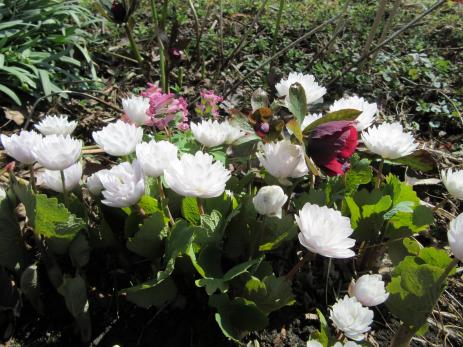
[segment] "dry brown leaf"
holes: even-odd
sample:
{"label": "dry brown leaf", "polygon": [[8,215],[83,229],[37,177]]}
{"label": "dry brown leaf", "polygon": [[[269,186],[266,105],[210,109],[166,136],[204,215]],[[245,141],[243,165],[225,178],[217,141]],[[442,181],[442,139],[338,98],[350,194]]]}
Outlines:
{"label": "dry brown leaf", "polygon": [[15,110],[7,108],[4,108],[5,115],[7,119],[14,121],[17,125],[22,125],[24,122],[25,115],[19,110]]}

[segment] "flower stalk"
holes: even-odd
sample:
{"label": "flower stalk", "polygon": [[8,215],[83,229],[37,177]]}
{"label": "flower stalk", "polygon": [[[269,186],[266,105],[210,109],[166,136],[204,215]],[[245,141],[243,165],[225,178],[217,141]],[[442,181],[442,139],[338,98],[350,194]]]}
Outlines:
{"label": "flower stalk", "polygon": [[143,61],[143,60],[140,53],[134,38],[132,32],[131,28],[130,28],[128,23],[125,23],[124,26],[125,31],[130,43],[131,48],[136,59],[140,66],[140,68]]}
{"label": "flower stalk", "polygon": [[384,159],[382,158],[380,162],[377,174],[376,184],[376,188],[379,189],[381,185],[382,177],[382,173],[384,165]]}
{"label": "flower stalk", "polygon": [[64,201],[64,205],[67,207],[69,207],[69,198],[68,193],[66,189],[65,177],[64,170],[60,170],[60,174],[62,183],[63,195]]}
{"label": "flower stalk", "polygon": [[198,196],[197,199],[197,204],[200,214],[200,215],[204,215],[205,213],[204,207],[202,201]]}
{"label": "flower stalk", "polygon": [[162,210],[166,213],[168,217],[171,224],[172,225],[174,225],[175,222],[173,217],[170,211],[168,204],[163,187],[161,177],[159,177],[157,178],[159,189],[160,201]]}
{"label": "flower stalk", "polygon": [[33,169],[33,164],[31,164],[29,165],[30,179],[30,184],[32,189],[34,193],[37,193],[35,178],[34,167]]}

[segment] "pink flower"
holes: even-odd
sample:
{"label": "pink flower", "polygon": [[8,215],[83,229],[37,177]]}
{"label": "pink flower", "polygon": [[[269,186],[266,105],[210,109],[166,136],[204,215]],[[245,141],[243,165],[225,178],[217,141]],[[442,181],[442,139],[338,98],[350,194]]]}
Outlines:
{"label": "pink flower", "polygon": [[218,104],[223,101],[223,97],[216,95],[213,91],[205,90],[200,91],[201,101],[198,105],[197,103],[196,111],[199,116],[205,116],[212,115],[213,118],[216,119],[219,117],[219,111]]}
{"label": "pink flower", "polygon": [[182,118],[181,123],[186,123],[188,120],[188,106],[184,98],[181,97],[177,99],[173,93],[163,93],[159,87],[148,82],[148,89],[141,93],[141,95],[150,99],[150,106],[147,114],[150,118],[147,123],[147,125],[153,125],[160,129],[165,129],[170,122],[177,118],[179,114]]}

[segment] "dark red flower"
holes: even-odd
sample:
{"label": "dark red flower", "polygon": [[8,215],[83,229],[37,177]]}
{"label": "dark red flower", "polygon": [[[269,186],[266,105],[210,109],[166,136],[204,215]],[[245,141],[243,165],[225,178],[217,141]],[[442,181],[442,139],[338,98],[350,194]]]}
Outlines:
{"label": "dark red flower", "polygon": [[358,141],[358,134],[354,122],[350,121],[331,121],[323,124],[314,129],[311,133],[308,144],[308,154],[314,161],[321,168],[329,175],[342,175],[348,170],[349,164],[347,161],[354,153],[357,147]]}
{"label": "dark red flower", "polygon": [[111,11],[115,22],[120,23],[124,22],[125,21],[126,13],[126,9],[123,3],[122,3],[118,1],[114,1],[112,2]]}

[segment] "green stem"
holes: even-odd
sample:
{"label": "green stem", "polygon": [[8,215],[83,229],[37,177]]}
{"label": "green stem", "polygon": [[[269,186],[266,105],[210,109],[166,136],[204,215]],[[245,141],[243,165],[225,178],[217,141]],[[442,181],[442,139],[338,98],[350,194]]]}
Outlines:
{"label": "green stem", "polygon": [[156,1],[155,0],[151,0],[151,10],[153,22],[154,25],[156,30],[158,29],[159,21],[156,5]]}
{"label": "green stem", "polygon": [[203,204],[200,198],[198,196],[197,200],[197,204],[200,214],[200,215],[204,215],[205,214],[205,210],[204,209]]}
{"label": "green stem", "polygon": [[128,24],[126,23],[125,22],[124,27],[125,30],[131,46],[132,52],[133,50],[134,55],[140,66],[141,69],[142,67],[141,65],[143,60],[138,49],[137,45],[135,41],[131,30]]}
{"label": "green stem", "polygon": [[161,177],[157,177],[159,188],[160,201],[162,210],[166,213],[168,217],[171,224],[172,225],[174,225],[175,222],[170,211],[165,194],[162,183]]}
{"label": "green stem", "polygon": [[32,163],[30,166],[29,164],[30,178],[30,184],[32,189],[34,193],[37,193],[35,178],[34,170],[33,165]]}
{"label": "green stem", "polygon": [[164,31],[166,23],[167,16],[168,10],[168,6],[169,0],[164,0],[163,5],[161,16],[160,25],[161,29]]}
{"label": "green stem", "polygon": [[160,57],[160,74],[161,72],[160,81],[162,90],[165,94],[169,92],[168,88],[167,73],[167,67],[165,55],[165,50],[164,46],[160,37],[158,35],[158,41]]}
{"label": "green stem", "polygon": [[272,43],[271,56],[273,56],[275,54],[276,50],[276,44],[280,28],[281,21],[282,15],[285,5],[285,0],[280,0],[279,3],[279,8],[276,21],[275,30],[273,34]]}
{"label": "green stem", "polygon": [[69,198],[68,193],[66,189],[65,180],[64,170],[60,170],[60,176],[61,176],[63,192],[64,204],[67,207],[69,207]]}
{"label": "green stem", "polygon": [[382,176],[382,174],[384,163],[384,159],[382,158],[378,168],[376,184],[376,188],[379,189],[381,184],[383,174]]}

